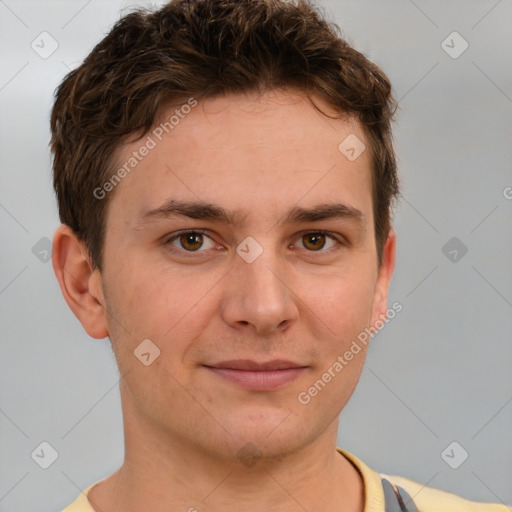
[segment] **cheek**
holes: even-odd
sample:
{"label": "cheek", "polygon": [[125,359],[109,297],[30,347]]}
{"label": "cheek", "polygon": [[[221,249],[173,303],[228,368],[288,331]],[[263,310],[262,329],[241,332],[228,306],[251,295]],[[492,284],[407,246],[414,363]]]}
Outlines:
{"label": "cheek", "polygon": [[350,398],[359,380],[366,356],[369,338],[365,330],[370,324],[373,294],[373,284],[370,278],[361,280],[361,275],[354,272],[351,277],[341,278],[332,278],[322,288],[322,292],[314,295],[310,294],[308,304],[315,315],[310,315],[311,318],[315,317],[313,328],[318,330],[313,334],[317,341],[319,349],[318,363],[314,368],[310,379],[297,396],[297,411],[307,411],[326,422],[335,420]]}
{"label": "cheek", "polygon": [[326,276],[321,280],[312,278],[306,281],[303,286],[304,294],[304,301],[316,315],[326,326],[331,334],[338,335],[342,333],[344,339],[349,336],[353,336],[369,325],[372,311],[375,282],[375,277],[368,274],[364,266],[351,266],[351,268],[344,269],[338,273]]}
{"label": "cheek", "polygon": [[131,266],[127,264],[107,281],[107,288],[113,292],[108,294],[107,301],[110,312],[109,324],[115,332],[125,340],[129,339],[128,343],[131,350],[143,340],[149,338],[162,350],[177,352],[185,350],[185,345],[198,336],[208,323],[211,308],[212,292],[221,276],[205,274],[193,276],[186,272],[171,271],[166,267],[136,264]]}

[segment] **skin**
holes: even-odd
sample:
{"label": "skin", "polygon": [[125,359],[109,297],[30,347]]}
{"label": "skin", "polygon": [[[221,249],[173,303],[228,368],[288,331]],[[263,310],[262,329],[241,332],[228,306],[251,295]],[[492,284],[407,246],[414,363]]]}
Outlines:
{"label": "skin", "polygon": [[[262,95],[234,95],[202,101],[110,192],[102,273],[92,268],[86,249],[68,227],[62,225],[55,233],[53,263],[65,300],[91,337],[110,337],[122,378],[120,384],[124,420],[125,462],[116,473],[92,489],[88,499],[96,511],[214,511],[249,510],[362,512],[364,508],[364,488],[361,477],[349,461],[335,450],[339,415],[352,394],[360,376],[366,353],[365,347],[305,406],[296,399],[299,393],[308,390],[365,329],[386,316],[388,289],[395,261],[395,234],[392,229],[385,245],[382,265],[378,266],[372,210],[370,159],[368,149],[351,163],[338,149],[339,143],[352,133],[368,145],[360,124],[349,118],[332,120],[318,112],[300,92],[269,92]],[[250,391],[220,377],[203,366],[233,359],[269,360],[288,359],[307,367],[295,380],[271,391]],[[168,200],[201,201],[240,211],[239,224],[177,216],[144,219],[143,213],[157,208]],[[285,221],[289,208],[341,203],[360,212],[360,217],[329,218],[315,221]],[[148,337],[160,350],[160,355],[147,367],[133,355],[137,346]],[[247,263],[235,250],[247,236],[253,237],[264,251],[253,263]],[[207,233],[195,245],[171,236],[182,229],[207,229]],[[116,163],[121,166],[144,139],[119,147]],[[237,455],[244,446],[260,457],[250,468]],[[330,231],[341,239],[304,237],[304,231]],[[327,113],[336,113],[318,97],[314,102]]]}

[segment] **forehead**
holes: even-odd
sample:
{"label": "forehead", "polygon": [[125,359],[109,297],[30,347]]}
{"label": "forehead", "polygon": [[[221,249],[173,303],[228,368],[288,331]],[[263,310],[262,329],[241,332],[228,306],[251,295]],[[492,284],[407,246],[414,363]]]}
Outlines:
{"label": "forehead", "polygon": [[[262,213],[257,207],[267,207],[262,211],[267,214],[291,203],[341,201],[360,209],[371,204],[371,180],[370,159],[365,136],[360,124],[352,118],[331,119],[317,110],[303,94],[271,91],[262,95],[234,95],[214,98],[195,103],[190,101],[161,110],[153,128],[141,139],[122,146],[116,154],[116,169],[125,166],[129,159],[139,158],[136,164],[117,186],[112,200],[114,209],[127,209],[140,217],[144,211],[158,207],[172,196],[180,200],[197,200],[224,205],[228,208]],[[314,96],[315,104],[330,116],[341,116],[319,98]],[[140,155],[142,146],[152,146],[141,159]]]}
{"label": "forehead", "polygon": [[[339,155],[340,136],[353,134],[363,141],[365,136],[359,123],[352,117],[336,111],[319,97],[313,97],[314,104],[301,92],[269,91],[263,94],[252,93],[211,98],[200,103],[186,114],[177,115],[186,107],[187,103],[161,110],[154,127],[149,134],[161,142],[178,145],[185,143],[188,148],[197,148],[201,152],[175,155],[177,161],[185,159],[192,161],[205,155],[223,155],[232,166],[239,162],[241,170],[253,164],[263,163],[265,154],[274,159],[280,155],[283,164],[285,160],[294,162],[300,158],[304,163],[303,167],[311,166],[318,167],[322,163],[319,159],[320,153]],[[258,160],[253,162],[249,160],[250,154],[257,154]],[[315,103],[325,114],[316,110]],[[329,115],[339,119],[330,119]],[[265,151],[258,151],[263,146]]]}

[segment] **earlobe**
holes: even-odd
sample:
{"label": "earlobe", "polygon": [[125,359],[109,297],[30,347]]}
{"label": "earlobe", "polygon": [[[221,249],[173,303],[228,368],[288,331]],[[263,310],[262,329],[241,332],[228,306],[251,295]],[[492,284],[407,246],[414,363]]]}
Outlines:
{"label": "earlobe", "polygon": [[371,323],[373,326],[377,320],[383,320],[387,314],[387,299],[389,287],[394,270],[396,255],[396,231],[391,227],[383,249],[382,262],[379,271],[375,291]]}
{"label": "earlobe", "polygon": [[105,308],[105,303],[102,288],[102,279],[99,270],[92,268],[86,248],[71,228],[62,224],[54,233],[52,261],[54,271],[64,298],[71,309],[89,335],[94,338],[101,339],[109,336]]}

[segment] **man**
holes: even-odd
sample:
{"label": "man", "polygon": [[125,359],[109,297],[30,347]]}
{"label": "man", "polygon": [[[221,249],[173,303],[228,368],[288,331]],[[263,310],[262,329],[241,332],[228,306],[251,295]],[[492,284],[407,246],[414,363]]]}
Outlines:
{"label": "man", "polygon": [[421,511],[506,511],[506,506],[474,503],[402,478],[378,475],[353,455],[336,448],[338,417],[354,390],[362,370],[369,339],[360,334],[377,330],[399,305],[387,306],[387,293],[395,262],[395,233],[389,220],[398,185],[390,125],[395,106],[389,82],[381,70],[344,42],[310,5],[272,0],[175,1],[154,12],[135,12],[123,17],[76,71],[71,72],[58,89],[51,119],[54,180],[62,226],[55,232],[53,264],[64,298],[91,337],[110,338],[121,375],[120,387],[124,421],[125,461],[117,473],[87,489],[66,511],[138,512],[262,510],[342,512]]}

